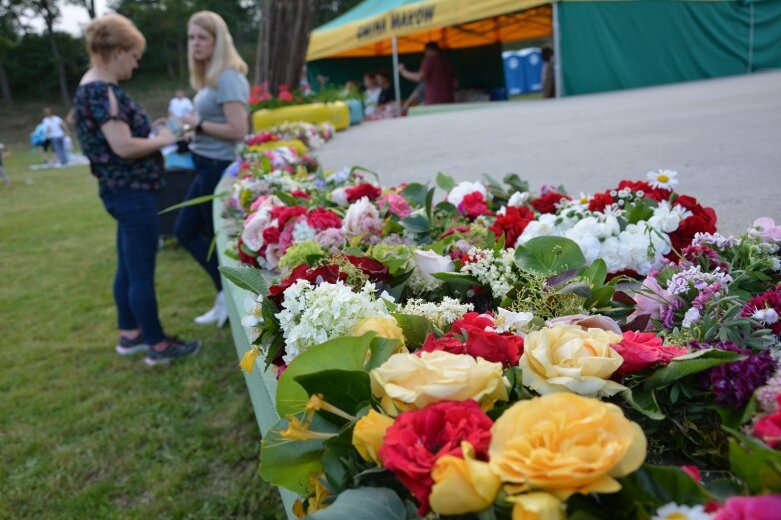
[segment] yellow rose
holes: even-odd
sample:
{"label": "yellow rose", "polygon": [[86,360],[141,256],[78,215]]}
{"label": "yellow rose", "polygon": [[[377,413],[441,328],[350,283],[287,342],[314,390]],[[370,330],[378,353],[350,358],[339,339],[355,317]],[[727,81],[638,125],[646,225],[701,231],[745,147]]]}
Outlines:
{"label": "yellow rose", "polygon": [[365,318],[354,325],[351,332],[351,336],[361,336],[369,332],[375,332],[377,336],[389,339],[398,339],[403,347],[404,341],[403,330],[397,324],[396,320],[391,316],[375,316]]}
{"label": "yellow rose", "polygon": [[507,499],[514,504],[512,515],[512,520],[565,520],[566,518],[562,504],[560,500],[551,494],[543,492],[524,493]]}
{"label": "yellow rose", "polygon": [[509,383],[502,373],[502,364],[489,362],[480,357],[476,359],[470,356],[453,354],[443,351],[422,352],[419,356],[405,353],[395,354],[379,367],[370,372],[373,395],[381,399],[382,406],[391,415],[396,415],[399,411],[423,408],[427,405],[445,400],[460,401],[472,399],[478,402],[484,410],[490,409],[497,400],[507,400]]}
{"label": "yellow rose", "polygon": [[490,469],[488,463],[475,459],[474,449],[469,443],[464,441],[461,445],[464,458],[457,457],[452,455],[446,455],[437,460],[431,474],[434,482],[429,499],[431,509],[441,515],[458,515],[482,511],[491,505],[499,492],[501,481]]}
{"label": "yellow rose", "polygon": [[556,393],[518,402],[503,413],[492,428],[492,438],[489,450],[490,466],[506,485],[509,493],[539,490],[549,492],[564,500],[574,493],[608,493],[620,490],[620,484],[613,478],[625,476],[639,468],[646,456],[647,441],[642,428],[625,418],[620,408],[612,404],[569,393]]}
{"label": "yellow rose", "polygon": [[383,443],[383,439],[386,431],[394,422],[392,418],[370,409],[368,414],[357,421],[353,430],[352,443],[364,460],[373,462],[380,466],[379,450]]}
{"label": "yellow rose", "polygon": [[522,373],[523,384],[543,395],[555,392],[567,391],[587,396],[610,396],[626,388],[608,379],[623,364],[623,359],[610,345],[621,341],[621,336],[603,329],[591,328],[585,330],[577,326],[567,325],[558,325],[529,333],[525,339],[524,352],[519,363]]}

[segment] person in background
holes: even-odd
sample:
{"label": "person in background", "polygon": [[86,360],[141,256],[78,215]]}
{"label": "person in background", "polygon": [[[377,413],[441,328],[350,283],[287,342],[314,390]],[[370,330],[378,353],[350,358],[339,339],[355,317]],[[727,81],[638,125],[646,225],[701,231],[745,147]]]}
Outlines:
{"label": "person in background", "polygon": [[5,147],[3,143],[0,143],[0,180],[2,180],[3,184],[10,187],[11,183],[4,170],[3,159],[5,154],[4,151]]}
{"label": "person in background", "polygon": [[549,47],[544,47],[541,51],[541,57],[543,61],[542,82],[542,92],[543,98],[555,98],[556,94],[555,87],[555,62],[553,50]]}
{"label": "person in background", "polygon": [[414,72],[407,70],[404,64],[399,63],[399,71],[402,76],[411,81],[424,83],[424,103],[428,105],[454,102],[454,93],[456,82],[455,70],[453,65],[441,52],[437,42],[428,42],[425,47],[424,53],[425,57],[418,72]]}
{"label": "person in background", "polygon": [[52,162],[48,154],[49,145],[57,157],[60,166],[67,165],[68,159],[65,149],[64,138],[69,135],[67,126],[63,119],[53,113],[49,107],[44,109],[44,117],[42,123],[44,125],[46,141],[44,143],[44,151],[47,155],[47,162]]}
{"label": "person in background", "polygon": [[[188,23],[188,56],[191,86],[198,92],[194,99],[196,115],[184,116],[181,120],[195,131],[190,145],[196,174],[184,200],[212,195],[224,171],[237,157],[236,147],[248,133],[248,101],[250,89],[246,76],[248,68],[234,47],[233,40],[223,19],[214,12],[201,11],[192,15]],[[214,306],[204,314],[195,318],[195,323],[224,325],[228,318],[228,313],[215,254],[209,255],[210,245],[214,235],[211,204],[200,204],[180,209],[175,226],[175,233],[179,241],[210,276],[217,292]]]}
{"label": "person in background", "polygon": [[376,74],[373,72],[367,72],[363,75],[364,93],[363,101],[364,103],[364,113],[366,117],[371,117],[376,110],[382,89],[379,86],[376,79]]}
{"label": "person in background", "polygon": [[376,74],[377,85],[380,88],[380,92],[376,109],[369,119],[374,120],[392,118],[396,116],[395,97],[395,90],[391,81],[391,75],[389,71],[385,69],[379,69]]}
{"label": "person in background", "polygon": [[181,118],[192,114],[195,109],[191,100],[185,96],[185,92],[181,89],[175,90],[175,97],[170,100],[168,106],[168,113],[169,117]]}
{"label": "person in background", "polygon": [[152,126],[144,110],[118,84],[130,79],[145,48],[145,39],[131,21],[117,13],[93,19],[84,31],[91,66],[82,78],[75,94],[73,107],[76,132],[84,153],[88,157],[92,174],[98,179],[99,193],[107,212],[117,221],[116,245],[118,261],[113,290],[118,316],[118,341],[114,350],[122,356],[146,351],[145,364],[152,366],[167,363],[176,358],[196,354],[202,346],[199,341],[186,342],[164,334],[158,315],[154,276],[159,233],[156,195],[163,182],[163,167],[159,149],[175,142],[175,137],[163,123],[151,138]]}

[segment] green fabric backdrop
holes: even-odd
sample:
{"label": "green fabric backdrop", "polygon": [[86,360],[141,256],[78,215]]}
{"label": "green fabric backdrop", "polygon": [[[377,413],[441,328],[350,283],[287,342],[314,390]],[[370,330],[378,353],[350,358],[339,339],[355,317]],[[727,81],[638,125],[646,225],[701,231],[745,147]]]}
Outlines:
{"label": "green fabric backdrop", "polygon": [[[593,2],[567,1],[559,4],[561,63],[564,73],[564,94],[569,95],[638,87],[747,73],[750,59],[752,71],[781,67],[781,0],[768,0],[752,2],[714,1],[637,0],[633,1]],[[753,53],[749,53],[751,10],[753,4]]]}

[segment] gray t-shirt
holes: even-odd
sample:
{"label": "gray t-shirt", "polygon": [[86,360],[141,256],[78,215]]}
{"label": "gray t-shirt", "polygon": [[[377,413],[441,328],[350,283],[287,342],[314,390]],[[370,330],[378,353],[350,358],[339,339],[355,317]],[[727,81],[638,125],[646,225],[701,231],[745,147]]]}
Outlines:
{"label": "gray t-shirt", "polygon": [[[226,119],[222,109],[222,104],[230,102],[241,102],[247,109],[249,94],[249,84],[245,76],[233,69],[227,69],[221,73],[218,82],[218,86],[216,90],[209,87],[203,87],[197,93],[194,99],[195,109],[199,120],[221,123],[225,123]],[[195,133],[189,149],[198,154],[212,159],[232,161],[236,158],[236,145],[239,141],[230,141],[221,139],[202,133]]]}

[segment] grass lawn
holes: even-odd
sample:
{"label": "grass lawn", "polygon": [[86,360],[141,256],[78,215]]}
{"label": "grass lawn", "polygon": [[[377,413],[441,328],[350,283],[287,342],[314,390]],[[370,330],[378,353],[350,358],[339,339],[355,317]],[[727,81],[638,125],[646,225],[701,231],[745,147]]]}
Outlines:
{"label": "grass lawn", "polygon": [[141,357],[123,358],[113,352],[116,316],[111,291],[115,260],[114,243],[115,225],[97,197],[97,185],[86,167],[33,171],[27,167],[41,158],[18,146],[4,163],[13,185],[0,190],[0,385],[0,518],[285,518],[277,492],[258,477],[259,433],[228,328],[198,327],[191,319],[213,303],[213,290],[207,277],[184,250],[169,246],[159,254],[157,266],[158,299],[163,323],[168,333],[203,339],[204,347],[198,356],[159,370],[147,368]]}

